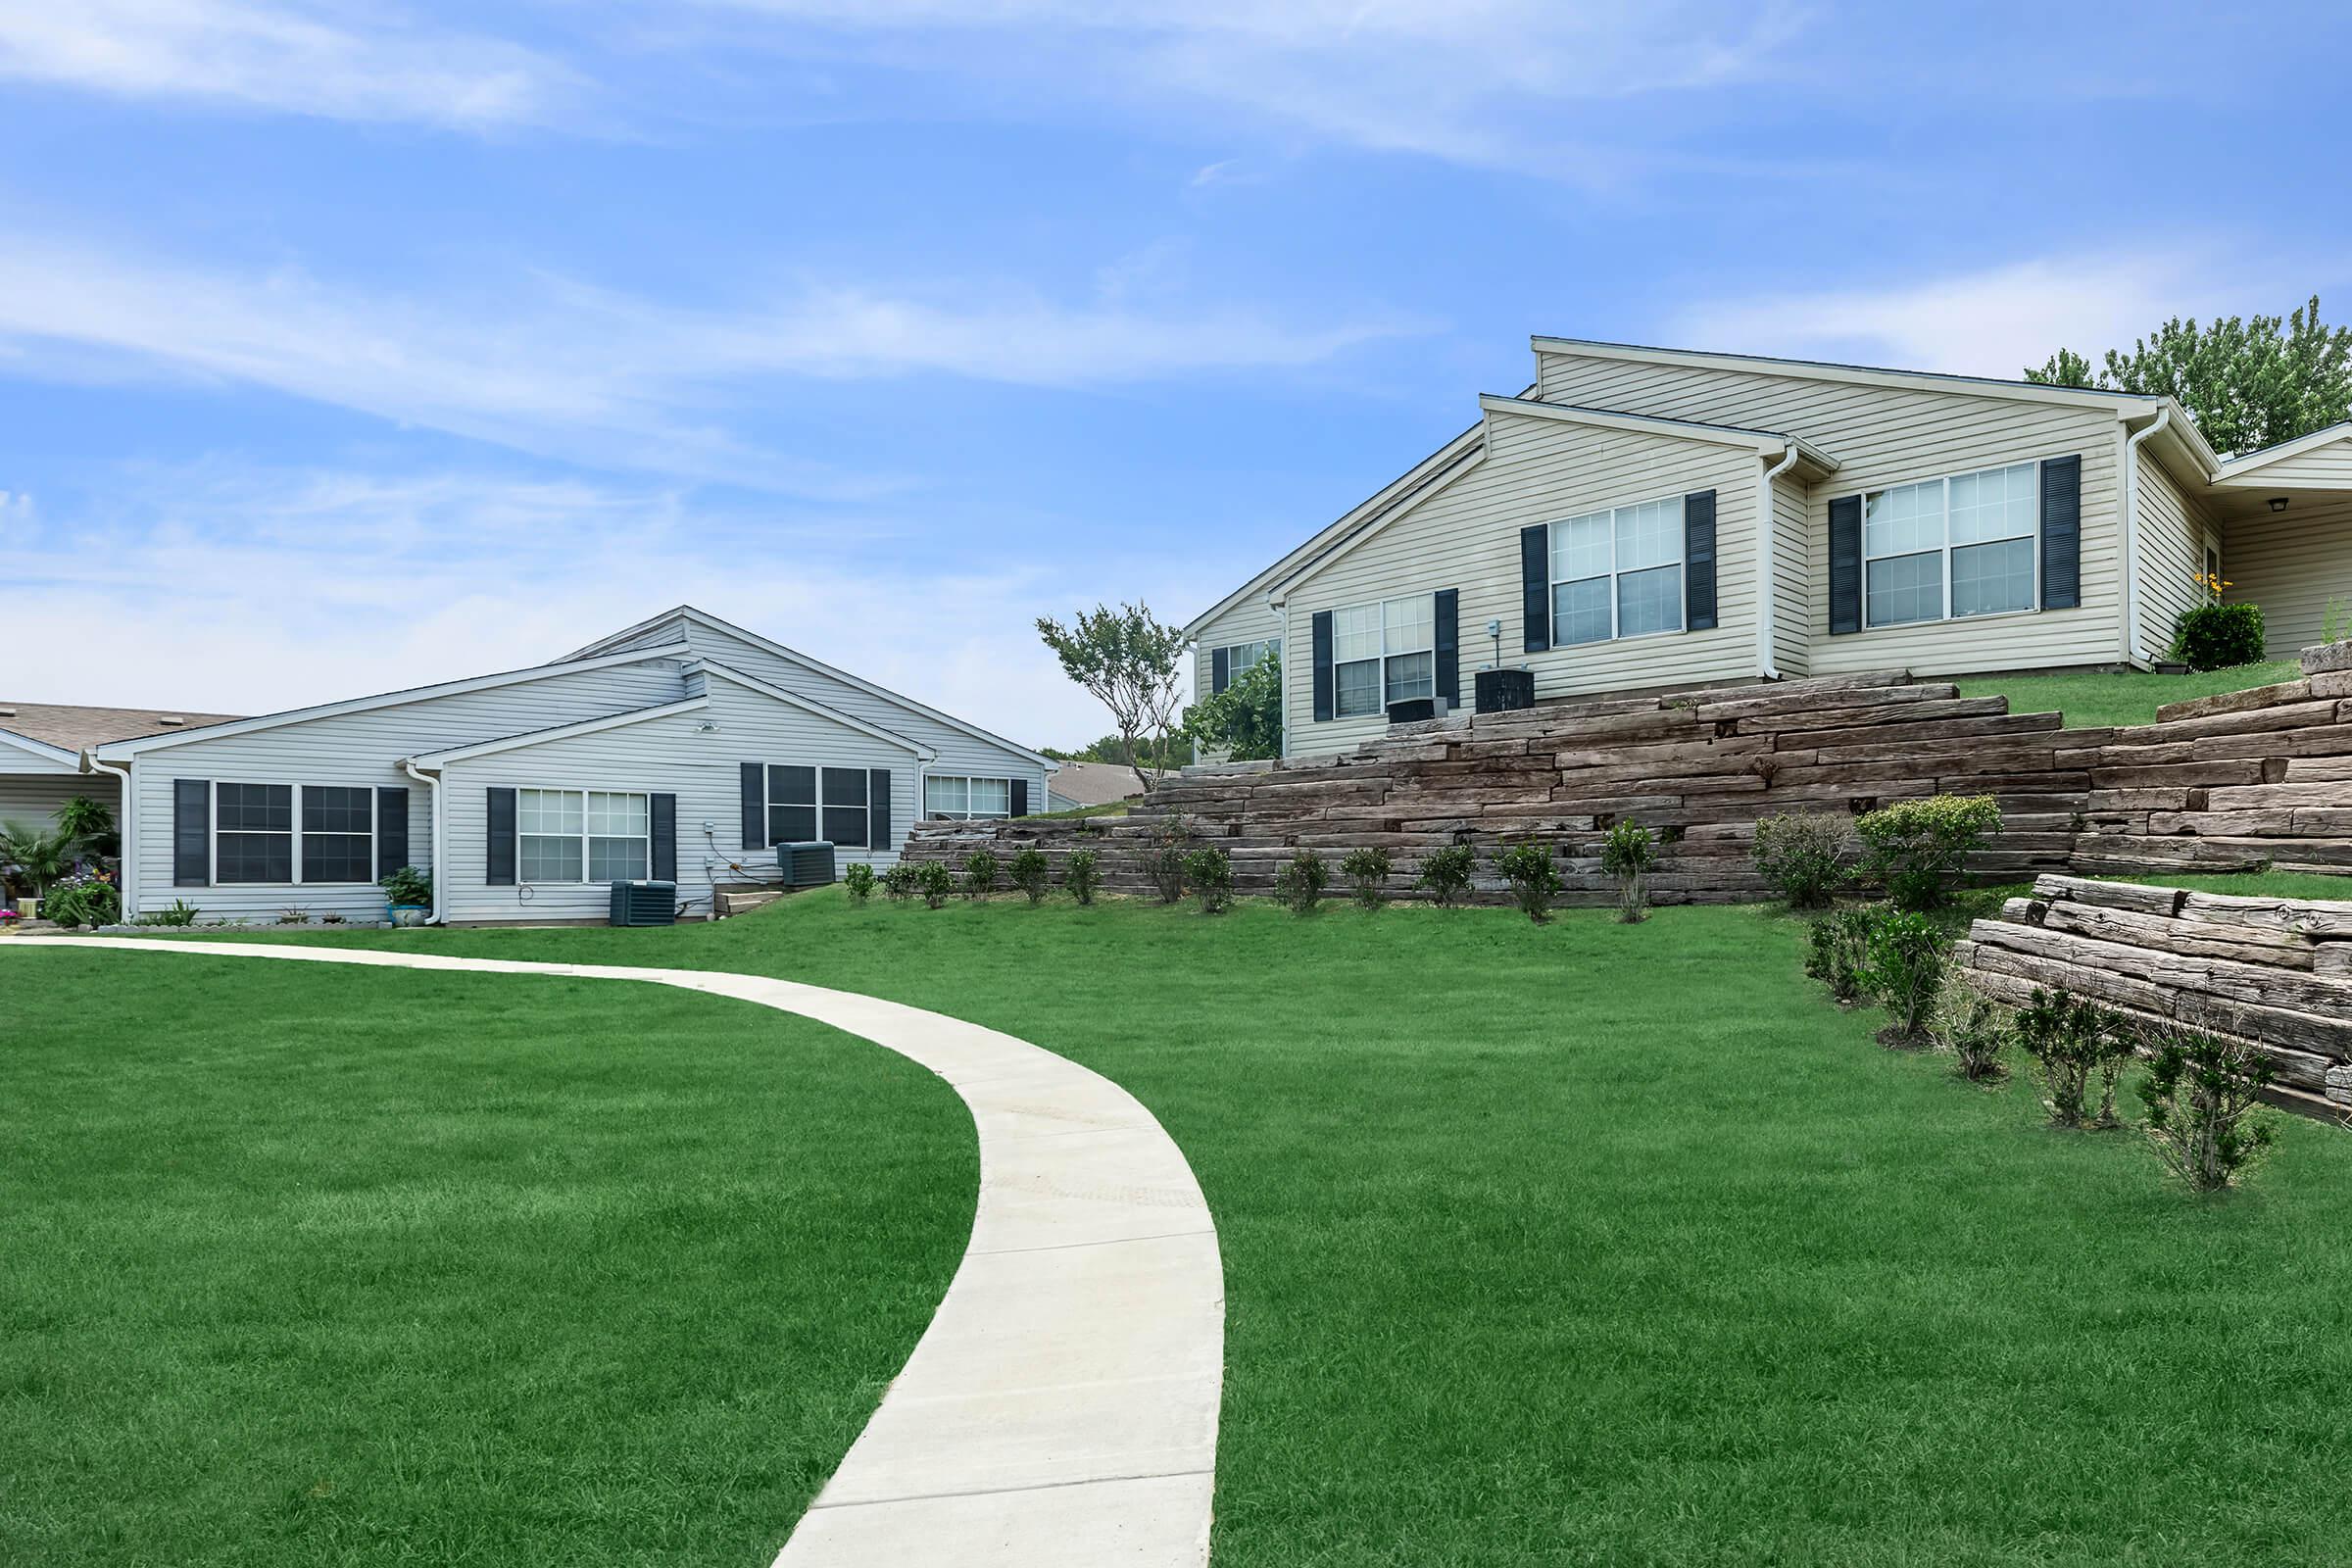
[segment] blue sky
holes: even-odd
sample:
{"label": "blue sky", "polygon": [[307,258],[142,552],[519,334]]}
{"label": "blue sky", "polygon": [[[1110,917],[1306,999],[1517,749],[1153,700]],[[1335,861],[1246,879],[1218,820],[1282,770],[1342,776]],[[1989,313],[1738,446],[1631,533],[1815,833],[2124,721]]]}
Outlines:
{"label": "blue sky", "polygon": [[2283,311],[2315,289],[2352,310],[2352,213],[2343,162],[2352,20],[2336,7],[2216,20],[2190,6],[1556,5],[1536,0],[1162,4],[1118,0],[698,0],[429,8],[331,0],[0,0],[0,697],[258,710],[536,662],[684,600],[1033,743],[1076,744],[1106,726],[1035,643],[1033,617],[1130,597],[1181,620],[1473,420],[1476,394],[1525,385],[1533,331],[2009,374],[2062,342],[2093,353],[2175,313]]}

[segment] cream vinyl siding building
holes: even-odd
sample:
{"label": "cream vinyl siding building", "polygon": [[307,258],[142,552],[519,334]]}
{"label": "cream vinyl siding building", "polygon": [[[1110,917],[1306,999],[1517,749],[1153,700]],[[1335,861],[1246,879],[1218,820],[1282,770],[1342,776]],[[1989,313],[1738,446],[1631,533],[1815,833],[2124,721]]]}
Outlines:
{"label": "cream vinyl siding building", "polygon": [[[2239,459],[2219,459],[2179,405],[2157,396],[1538,336],[1535,382],[1518,396],[1481,398],[1481,420],[1191,621],[1197,691],[1211,691],[1246,643],[1281,639],[1287,754],[1339,752],[1386,730],[1387,712],[1366,710],[1375,666],[1384,697],[1420,695],[1417,639],[1422,596],[1454,658],[1452,693],[1470,707],[1477,669],[1496,662],[1530,672],[1536,699],[1892,668],[1930,675],[2149,663],[2166,656],[2178,615],[2200,600],[2197,574],[2213,564],[2268,611],[2275,653],[2316,639],[2331,593],[2352,603],[2352,427],[2322,433]],[[1680,561],[1684,610],[1712,575],[1714,616],[1660,629],[1636,606],[1634,634],[1562,642],[1544,621],[1564,609],[1574,634],[1592,631],[1601,595],[1590,576],[1567,591],[1528,538],[1576,535],[1560,569],[1587,570],[1598,557],[1596,515],[1711,496],[1713,562]],[[1640,592],[1662,591],[1661,564],[1645,558]]]}

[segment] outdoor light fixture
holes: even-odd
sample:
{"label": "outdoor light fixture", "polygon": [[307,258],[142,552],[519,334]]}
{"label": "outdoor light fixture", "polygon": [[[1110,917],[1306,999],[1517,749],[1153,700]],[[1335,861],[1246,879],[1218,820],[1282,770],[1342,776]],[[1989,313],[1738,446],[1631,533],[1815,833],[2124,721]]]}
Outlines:
{"label": "outdoor light fixture", "polygon": [[2281,512],[2288,506],[2288,497],[2272,497],[2268,503],[2270,510],[2275,513]]}

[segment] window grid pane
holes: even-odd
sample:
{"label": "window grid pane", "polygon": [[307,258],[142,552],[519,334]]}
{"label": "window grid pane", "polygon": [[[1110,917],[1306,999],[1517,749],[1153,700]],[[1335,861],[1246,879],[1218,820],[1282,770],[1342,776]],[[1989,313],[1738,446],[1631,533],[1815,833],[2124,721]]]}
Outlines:
{"label": "window grid pane", "polygon": [[1615,569],[1621,573],[1680,564],[1682,553],[1682,500],[1678,498],[1617,509],[1614,514]]}
{"label": "window grid pane", "polygon": [[307,883],[342,883],[363,884],[374,881],[372,862],[372,841],[368,835],[315,834],[305,830],[302,849],[303,881]]}
{"label": "window grid pane", "polygon": [[1010,808],[1010,780],[998,778],[974,778],[969,781],[971,804],[970,808],[973,816],[1008,816]]}
{"label": "window grid pane", "polygon": [[289,833],[292,827],[292,786],[223,783],[217,786],[220,830],[265,833]]}
{"label": "window grid pane", "polygon": [[291,883],[292,879],[292,837],[290,833],[222,832],[218,838],[216,848],[216,881],[222,884],[255,884]]}
{"label": "window grid pane", "polygon": [[1941,479],[1889,488],[1867,496],[1865,506],[1865,555],[1873,558],[1940,549],[1943,543],[1944,483]]}
{"label": "window grid pane", "polygon": [[2031,536],[2038,525],[2038,501],[2035,465],[2027,464],[1953,477],[1949,491],[1950,540],[1955,546]]}
{"label": "window grid pane", "polygon": [[569,835],[575,838],[584,830],[584,803],[580,792],[535,789],[518,790],[517,807],[517,827],[522,834]]}
{"label": "window grid pane", "polygon": [[1381,607],[1377,604],[1342,608],[1334,612],[1334,662],[1347,663],[1379,657],[1383,650]]}
{"label": "window grid pane", "polygon": [[648,845],[644,839],[632,837],[591,837],[588,841],[588,880],[592,882],[645,879],[649,874]]}
{"label": "window grid pane", "polygon": [[590,792],[586,798],[586,815],[585,830],[592,836],[645,836],[650,830],[650,808],[648,796],[626,793]]}
{"label": "window grid pane", "polygon": [[1619,575],[1618,580],[1618,636],[1625,637],[1680,630],[1683,624],[1682,604],[1682,574],[1679,564]]}
{"label": "window grid pane", "polygon": [[866,808],[828,807],[824,810],[824,830],[821,836],[837,846],[862,848],[868,845],[868,813]]}
{"label": "window grid pane", "polygon": [[1612,525],[1610,514],[1605,512],[1556,522],[1550,528],[1550,576],[1554,583],[1580,580],[1608,573],[1612,568]]}
{"label": "window grid pane", "polygon": [[[813,806],[780,806],[768,808],[767,822],[769,844],[811,841],[817,838],[817,811]],[[931,814],[949,814],[935,811]]]}
{"label": "window grid pane", "polygon": [[1955,617],[2034,609],[2034,548],[2033,539],[2014,539],[1985,544],[1958,547],[1951,552],[1951,612]]}
{"label": "window grid pane", "polygon": [[1391,656],[1420,653],[1434,648],[1434,596],[1426,595],[1386,601],[1382,608],[1384,626],[1383,652]]}
{"label": "window grid pane", "polygon": [[1564,646],[1607,640],[1612,636],[1610,579],[1605,575],[1573,582],[1560,583],[1553,589],[1553,643]]}
{"label": "window grid pane", "polygon": [[372,828],[372,791],[367,788],[305,786],[303,792],[303,829],[305,833],[369,833]]}
{"label": "window grid pane", "polygon": [[1374,658],[1337,665],[1334,672],[1335,711],[1338,716],[1364,716],[1380,711],[1381,660]]}
{"label": "window grid pane", "polygon": [[962,817],[969,812],[969,780],[963,777],[931,775],[925,781],[925,814],[936,817]]}
{"label": "window grid pane", "polygon": [[1942,615],[1942,555],[1938,550],[1921,554],[1868,562],[1866,591],[1867,622],[1871,627],[1937,619]]}
{"label": "window grid pane", "polygon": [[580,839],[574,835],[562,836],[526,834],[520,837],[518,862],[520,880],[526,883],[575,883],[583,881]]}
{"label": "window grid pane", "polygon": [[1386,659],[1385,701],[1389,703],[1434,697],[1434,653],[1419,653],[1395,656]]}

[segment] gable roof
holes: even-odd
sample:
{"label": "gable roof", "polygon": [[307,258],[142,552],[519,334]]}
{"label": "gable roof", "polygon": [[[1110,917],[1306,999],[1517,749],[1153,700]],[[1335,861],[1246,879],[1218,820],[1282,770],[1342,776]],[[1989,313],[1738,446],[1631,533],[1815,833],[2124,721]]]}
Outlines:
{"label": "gable roof", "polygon": [[1752,451],[1761,456],[1779,457],[1794,446],[1803,462],[1825,476],[1838,470],[1841,464],[1796,434],[1654,416],[1642,415],[1487,394],[1479,398],[1483,411],[1538,417],[1563,422],[1715,443]]}
{"label": "gable roof", "polygon": [[2340,441],[2352,441],[2352,419],[2332,424],[2292,439],[2222,462],[2213,476],[2215,484],[2225,484],[2249,477],[2278,463],[2298,458]]}
{"label": "gable roof", "polygon": [[564,662],[591,657],[673,620],[683,620],[749,643],[766,653],[851,686],[882,700],[1036,761],[1050,771],[1057,764],[1039,753],[899,693],[870,682],[689,605],[681,605],[598,640],[566,656]]}
{"label": "gable roof", "polygon": [[906,749],[923,760],[934,760],[938,756],[936,749],[842,710],[764,681],[720,662],[704,658],[693,661],[685,667],[688,674],[713,675],[761,695]]}
{"label": "gable roof", "polygon": [[1883,386],[1904,387],[2110,410],[2132,407],[2151,413],[2166,400],[2162,396],[2103,389],[2062,387],[2035,382],[1747,354],[1670,348],[1538,334],[1530,338],[1534,351],[1601,359],[1731,369]]}
{"label": "gable roof", "polygon": [[519,684],[580,671],[687,656],[690,651],[682,642],[638,648],[590,660],[564,662],[423,686],[241,719],[102,745],[99,749],[113,756],[136,755],[197,739],[222,738],[316,719],[464,693]]}
{"label": "gable roof", "polygon": [[708,697],[696,696],[677,701],[552,726],[413,756],[406,760],[421,766],[441,766],[450,763],[569,738],[606,731],[708,708]]}
{"label": "gable roof", "polygon": [[75,769],[78,765],[78,754],[37,739],[0,728],[0,771],[7,771],[6,764],[11,755],[38,759],[65,769]]}
{"label": "gable roof", "polygon": [[241,716],[163,708],[108,708],[79,705],[27,703],[0,701],[0,729],[76,756],[85,747],[166,731],[223,722]]}

